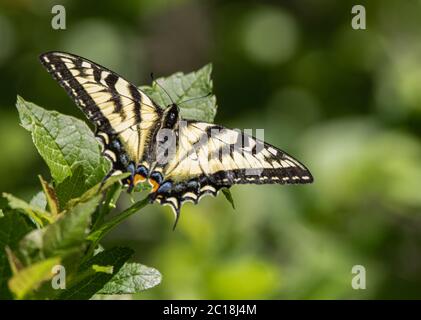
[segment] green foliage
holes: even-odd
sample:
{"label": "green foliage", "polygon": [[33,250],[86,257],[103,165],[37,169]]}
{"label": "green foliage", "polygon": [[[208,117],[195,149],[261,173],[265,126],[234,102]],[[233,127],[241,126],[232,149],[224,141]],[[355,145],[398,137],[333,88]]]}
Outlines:
{"label": "green foliage", "polygon": [[49,167],[51,175],[55,183],[59,184],[65,181],[69,177],[73,177],[73,183],[67,182],[65,190],[62,191],[69,197],[70,189],[81,194],[99,182],[109,169],[109,163],[101,154],[100,147],[93,134],[85,122],[79,120],[73,117],[60,114],[55,111],[48,111],[32,103],[26,101],[22,98],[18,96],[16,105],[19,112],[22,126],[26,129],[31,132],[33,141],[38,151]]}
{"label": "green foliage", "polygon": [[[213,84],[211,79],[212,65],[208,64],[197,71],[186,74],[179,72],[165,78],[159,78],[155,80],[151,86],[142,86],[141,89],[146,93],[158,104],[164,108],[172,103],[180,104],[181,116],[186,119],[209,122],[213,122],[217,110],[216,97],[212,93]],[[191,99],[191,101],[183,103]],[[164,91],[161,87],[165,89]]]}
{"label": "green foliage", "polygon": [[[17,105],[22,126],[31,133],[33,141],[39,153],[49,167],[52,181],[48,182],[39,176],[42,191],[35,194],[29,202],[7,193],[3,193],[0,222],[0,298],[33,299],[89,299],[96,294],[135,294],[158,285],[161,280],[161,275],[157,270],[135,262],[127,262],[135,252],[129,248],[119,247],[97,251],[104,236],[125,219],[146,206],[150,202],[147,197],[109,218],[109,214],[115,207],[122,190],[120,180],[127,177],[129,173],[114,176],[101,183],[111,164],[101,155],[100,147],[92,132],[83,121],[52,111],[48,111],[18,96]],[[179,73],[159,81],[177,102],[211,93],[212,85],[210,78],[211,66],[208,65],[198,71],[186,75]],[[212,121],[216,112],[216,99],[212,94],[191,104],[187,103],[181,106],[182,113],[187,117],[203,121]],[[59,290],[53,289],[51,282],[56,275],[52,272],[57,264],[65,267],[65,289]],[[161,89],[155,84],[151,87],[143,88],[161,105],[169,104]],[[228,200],[233,204],[231,195],[224,192]],[[136,191],[147,190],[145,186]]]}
{"label": "green foliage", "polygon": [[55,222],[49,225],[44,228],[35,230],[30,233],[21,241],[20,250],[28,264],[32,262],[56,256],[65,257],[68,255],[84,249],[84,244],[91,218],[100,201],[102,196],[98,195],[84,203],[80,203],[74,207],[71,211],[65,213],[59,216]]}
{"label": "green foliage", "polygon": [[30,219],[32,219],[37,226],[43,226],[45,222],[52,222],[52,216],[47,212],[39,208],[38,206],[29,204],[23,200],[20,199],[12,195],[3,192],[3,197],[6,198],[11,209],[15,209],[27,214]]}
{"label": "green foliage", "polygon": [[161,274],[156,269],[148,267],[138,263],[126,263],[119,271],[98,293],[105,294],[133,294],[138,292],[143,291],[158,285],[161,279]]}
{"label": "green foliage", "polygon": [[45,259],[40,261],[32,264],[25,268],[17,272],[13,276],[8,282],[10,290],[18,300],[26,297],[33,289],[37,289],[43,281],[50,279],[53,275],[51,271],[54,266],[59,264],[61,260],[57,257],[53,257],[55,258]]}
{"label": "green foliage", "polygon": [[[100,290],[112,279],[117,276],[118,272],[124,264],[133,254],[133,250],[126,248],[118,247],[103,251],[94,256],[83,264],[81,266],[78,271],[78,274],[68,289],[60,295],[59,299],[88,299]],[[109,266],[112,266],[112,273],[109,272]],[[118,292],[114,292],[110,294],[118,294]],[[132,281],[130,278],[128,281]]]}
{"label": "green foliage", "polygon": [[28,220],[19,212],[17,211],[12,214],[8,214],[0,218],[0,299],[10,299],[12,296],[8,288],[8,279],[13,275],[6,255],[6,248],[9,248],[13,250],[17,249],[20,239],[34,228],[33,224],[31,225]]}

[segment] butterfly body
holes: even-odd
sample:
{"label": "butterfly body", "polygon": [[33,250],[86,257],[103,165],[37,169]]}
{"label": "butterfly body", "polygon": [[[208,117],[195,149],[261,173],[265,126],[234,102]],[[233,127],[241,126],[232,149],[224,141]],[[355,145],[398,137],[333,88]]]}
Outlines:
{"label": "butterfly body", "polygon": [[96,136],[103,147],[103,154],[112,162],[112,170],[106,177],[116,173],[130,172],[130,176],[122,182],[131,190],[139,183],[148,181],[151,185],[150,201],[171,206],[178,220],[181,204],[189,201],[197,204],[204,195],[215,195],[223,188],[228,188],[234,184],[287,184],[310,183],[314,180],[306,167],[283,151],[265,142],[239,131],[228,129],[218,125],[181,118],[178,105],[173,103],[163,110],[141,90],[112,71],[91,61],[72,54],[57,52],[48,52],[40,56],[41,62],[67,92],[89,119],[96,127]]}

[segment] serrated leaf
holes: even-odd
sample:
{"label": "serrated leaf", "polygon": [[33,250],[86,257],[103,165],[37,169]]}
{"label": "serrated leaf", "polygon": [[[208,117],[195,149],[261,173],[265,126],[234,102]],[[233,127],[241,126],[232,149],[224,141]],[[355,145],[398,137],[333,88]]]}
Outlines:
{"label": "serrated leaf", "polygon": [[68,177],[72,176],[77,167],[82,165],[84,174],[84,183],[78,188],[87,190],[102,180],[110,166],[109,162],[101,155],[100,147],[92,132],[85,122],[70,116],[63,115],[55,111],[48,111],[18,96],[16,105],[20,116],[22,126],[26,129],[31,132],[34,143],[40,154],[50,168],[51,175],[57,184],[61,183]]}
{"label": "serrated leaf", "polygon": [[8,280],[12,274],[6,253],[6,246],[13,250],[17,248],[20,239],[26,234],[32,230],[32,228],[27,222],[23,215],[18,212],[10,212],[0,219],[0,299],[7,299],[12,298],[7,285]]}
{"label": "serrated leaf", "polygon": [[51,214],[46,211],[40,209],[36,206],[33,206],[23,200],[16,197],[12,195],[7,193],[3,193],[3,197],[8,200],[9,207],[13,209],[18,210],[28,215],[29,218],[33,221],[39,226],[42,226],[53,221]]}
{"label": "serrated leaf", "polygon": [[137,263],[126,263],[119,271],[98,293],[101,294],[132,294],[140,292],[154,287],[160,283],[162,277],[159,271],[153,268]]}
{"label": "serrated leaf", "polygon": [[[134,251],[128,248],[120,247],[116,247],[99,253],[83,264],[79,270],[77,279],[72,282],[74,283],[59,296],[59,299],[89,299],[97,292],[102,289],[107,282],[116,274],[128,259],[133,255]],[[112,266],[114,274],[110,274],[101,272],[96,272],[92,269],[92,265]]]}
{"label": "serrated leaf", "polygon": [[[173,102],[179,105],[182,118],[208,122],[213,122],[217,110],[216,97],[212,93],[213,84],[211,79],[212,65],[209,64],[196,71],[186,74],[179,72],[165,78],[159,78],[150,86],[142,86],[141,89],[152,98],[153,101],[163,108],[165,108]],[[161,87],[165,89],[171,97],[169,97]],[[193,100],[185,103],[184,102],[191,99]],[[157,86],[156,82],[160,83]]]}
{"label": "serrated leaf", "polygon": [[27,263],[40,260],[54,256],[59,256],[64,257],[68,255],[73,254],[83,249],[92,215],[100,202],[101,196],[98,195],[86,202],[80,203],[74,207],[71,211],[62,214],[55,222],[42,229],[33,231],[23,238],[20,244],[20,251],[25,258]]}
{"label": "serrated leaf", "polygon": [[10,291],[14,294],[17,299],[22,299],[29,293],[38,288],[40,284],[44,281],[49,279],[53,277],[53,273],[51,271],[54,266],[60,264],[60,258],[56,257],[38,262],[27,267],[21,270],[14,275],[8,282],[9,287]]}

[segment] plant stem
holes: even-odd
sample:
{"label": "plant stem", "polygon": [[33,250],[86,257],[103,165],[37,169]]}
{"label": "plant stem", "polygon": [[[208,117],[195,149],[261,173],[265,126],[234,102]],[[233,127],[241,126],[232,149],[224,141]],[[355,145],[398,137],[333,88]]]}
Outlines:
{"label": "plant stem", "polygon": [[90,245],[84,260],[88,259],[93,253],[97,245],[102,238],[117,225],[127,218],[141,209],[146,206],[149,202],[149,197],[147,197],[142,200],[136,203],[100,226],[97,230],[93,230],[88,236],[88,240],[92,241]]}
{"label": "plant stem", "polygon": [[96,230],[97,229],[103,224],[105,216],[112,210],[112,205],[114,205],[113,201],[119,196],[121,191],[121,187],[120,185],[116,183],[107,191],[102,204],[98,210],[96,216],[94,216],[94,223],[92,229],[92,230]]}

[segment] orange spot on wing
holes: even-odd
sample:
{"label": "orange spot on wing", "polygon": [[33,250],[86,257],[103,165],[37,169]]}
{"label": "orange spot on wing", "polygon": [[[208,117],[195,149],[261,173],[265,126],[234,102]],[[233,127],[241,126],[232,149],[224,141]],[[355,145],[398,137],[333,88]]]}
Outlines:
{"label": "orange spot on wing", "polygon": [[152,186],[152,190],[151,191],[152,193],[157,191],[160,185],[153,179],[148,179],[149,184]]}
{"label": "orange spot on wing", "polygon": [[133,179],[134,186],[135,186],[139,183],[144,182],[146,180],[146,176],[145,178],[144,176],[140,174],[136,174]]}

